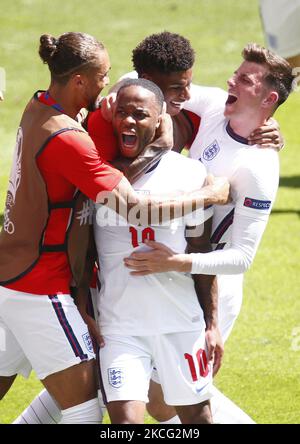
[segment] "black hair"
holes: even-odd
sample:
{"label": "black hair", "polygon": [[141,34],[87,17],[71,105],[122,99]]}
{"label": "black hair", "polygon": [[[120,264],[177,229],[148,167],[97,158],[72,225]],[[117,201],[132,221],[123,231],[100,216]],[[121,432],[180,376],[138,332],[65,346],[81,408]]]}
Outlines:
{"label": "black hair", "polygon": [[189,41],[181,35],[166,31],[157,34],[153,34],[143,40],[132,52],[132,59],[135,70],[138,72],[139,77],[146,73],[158,72],[168,74],[175,72],[185,71],[193,67],[195,59],[195,53]]}
{"label": "black hair", "polygon": [[62,83],[66,83],[71,75],[75,72],[90,68],[96,62],[99,50],[105,50],[104,45],[93,37],[87,34],[76,32],[69,32],[63,34],[57,38],[49,34],[45,34],[40,37],[40,41],[39,54],[43,62],[48,65],[53,80]]}
{"label": "black hair", "polygon": [[149,80],[143,78],[139,78],[137,79],[131,79],[123,80],[121,85],[118,90],[118,94],[123,89],[127,87],[134,86],[140,86],[150,91],[155,95],[156,101],[159,107],[159,111],[161,114],[163,108],[164,98],[163,94],[161,90],[156,84]]}

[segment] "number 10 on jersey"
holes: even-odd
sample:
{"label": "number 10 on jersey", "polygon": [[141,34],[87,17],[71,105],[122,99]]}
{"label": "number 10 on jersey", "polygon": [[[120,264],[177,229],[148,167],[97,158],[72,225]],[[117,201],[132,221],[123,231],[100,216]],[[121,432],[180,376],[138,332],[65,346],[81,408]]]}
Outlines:
{"label": "number 10 on jersey", "polygon": [[139,246],[140,246],[140,244],[145,242],[145,240],[150,240],[154,241],[155,239],[155,234],[154,230],[150,227],[145,228],[141,231],[139,231],[134,227],[129,227],[129,232],[130,230],[131,236],[132,246],[135,248]]}

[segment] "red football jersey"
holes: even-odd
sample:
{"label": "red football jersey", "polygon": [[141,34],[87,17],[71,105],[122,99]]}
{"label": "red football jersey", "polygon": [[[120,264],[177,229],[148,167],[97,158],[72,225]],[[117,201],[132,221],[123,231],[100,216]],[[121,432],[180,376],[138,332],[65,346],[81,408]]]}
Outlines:
{"label": "red football jersey", "polygon": [[[103,190],[110,191],[117,186],[122,177],[122,173],[110,166],[101,159],[92,140],[86,133],[75,131],[67,131],[54,136],[49,142],[37,159],[37,164],[46,185],[50,203],[57,203],[71,200],[77,188],[94,201],[98,193]],[[25,276],[6,286],[11,289],[36,294],[69,293],[72,276],[66,252],[43,252],[34,267]],[[44,242],[48,245],[60,244],[64,242],[71,209],[65,208],[51,211],[44,237]],[[54,101],[45,99],[45,94],[41,94],[41,101],[53,107]]]}

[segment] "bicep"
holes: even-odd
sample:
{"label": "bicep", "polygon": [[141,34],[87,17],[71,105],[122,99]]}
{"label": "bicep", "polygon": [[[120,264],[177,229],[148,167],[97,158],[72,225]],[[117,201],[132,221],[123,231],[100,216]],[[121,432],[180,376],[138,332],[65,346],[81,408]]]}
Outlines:
{"label": "bicep", "polygon": [[205,223],[200,226],[192,227],[186,227],[186,231],[187,253],[195,253],[200,252],[205,253],[212,250],[210,239],[212,227],[212,218],[210,218],[205,221]]}

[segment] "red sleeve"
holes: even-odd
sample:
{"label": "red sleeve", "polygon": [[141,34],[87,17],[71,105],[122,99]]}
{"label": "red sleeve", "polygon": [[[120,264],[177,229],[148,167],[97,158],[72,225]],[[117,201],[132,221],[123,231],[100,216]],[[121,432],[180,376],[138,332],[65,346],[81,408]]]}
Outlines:
{"label": "red sleeve", "polygon": [[185,114],[188,118],[193,128],[193,132],[191,138],[188,142],[186,148],[190,148],[198,132],[200,126],[201,120],[200,116],[190,111],[184,110]]}
{"label": "red sleeve", "polygon": [[85,133],[78,131],[66,131],[54,137],[48,144],[42,153],[42,157],[44,168],[46,168],[48,173],[52,172],[59,177],[60,176],[65,179],[83,192],[87,196],[94,201],[100,191],[111,191],[117,186],[123,176],[120,172],[103,161],[100,157],[91,138]]}
{"label": "red sleeve", "polygon": [[101,112],[101,109],[96,110],[96,111],[89,113],[88,117],[87,126],[88,132],[94,143],[98,151],[100,156],[106,161],[110,162],[114,160],[119,154],[116,139],[113,130],[112,124],[104,119]]}

